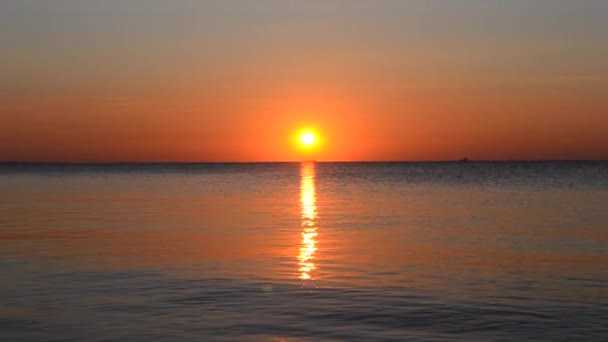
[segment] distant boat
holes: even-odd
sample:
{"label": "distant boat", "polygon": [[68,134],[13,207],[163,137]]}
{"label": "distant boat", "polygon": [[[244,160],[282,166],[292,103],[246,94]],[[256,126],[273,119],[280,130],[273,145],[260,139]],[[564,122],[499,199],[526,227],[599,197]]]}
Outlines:
{"label": "distant boat", "polygon": [[470,160],[466,157],[463,158],[458,161],[463,162],[467,162]]}

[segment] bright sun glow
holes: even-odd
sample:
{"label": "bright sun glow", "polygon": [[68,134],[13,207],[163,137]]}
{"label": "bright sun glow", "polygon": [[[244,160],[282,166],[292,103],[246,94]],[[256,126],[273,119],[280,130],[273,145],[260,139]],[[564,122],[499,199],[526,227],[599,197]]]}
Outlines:
{"label": "bright sun glow", "polygon": [[305,133],[301,135],[300,139],[302,143],[303,144],[307,146],[313,145],[314,144],[316,139],[314,134],[310,133]]}

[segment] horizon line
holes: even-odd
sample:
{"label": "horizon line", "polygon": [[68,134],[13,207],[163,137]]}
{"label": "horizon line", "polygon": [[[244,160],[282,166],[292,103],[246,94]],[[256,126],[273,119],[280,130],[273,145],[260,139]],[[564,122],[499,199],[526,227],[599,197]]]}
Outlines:
{"label": "horizon line", "polygon": [[[440,160],[317,160],[285,161],[131,161],[127,160],[115,161],[22,161],[0,160],[0,165],[15,164],[46,165],[116,165],[139,164],[185,164],[276,164],[299,163],[310,162],[321,163],[464,163],[457,159],[454,160],[442,159]],[[473,160],[469,159],[465,163],[498,163],[521,162],[608,162],[608,159],[485,159]]]}

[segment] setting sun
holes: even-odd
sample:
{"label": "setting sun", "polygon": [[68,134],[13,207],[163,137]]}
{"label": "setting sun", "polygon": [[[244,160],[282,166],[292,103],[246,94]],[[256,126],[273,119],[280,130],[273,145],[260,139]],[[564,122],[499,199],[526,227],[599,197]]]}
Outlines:
{"label": "setting sun", "polygon": [[314,134],[310,133],[305,133],[301,135],[300,140],[303,145],[309,146],[314,144],[316,139]]}

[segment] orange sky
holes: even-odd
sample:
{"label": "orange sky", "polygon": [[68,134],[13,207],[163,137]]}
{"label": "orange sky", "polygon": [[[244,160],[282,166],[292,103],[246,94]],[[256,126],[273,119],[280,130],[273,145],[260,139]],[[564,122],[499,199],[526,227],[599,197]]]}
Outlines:
{"label": "orange sky", "polygon": [[[608,47],[603,40],[608,29],[608,3],[599,1],[537,1],[532,4],[466,0],[450,2],[436,1],[263,1],[205,2],[179,1],[168,3],[137,0],[98,2],[62,0],[52,3],[17,0],[0,3],[0,20],[9,28],[0,32],[3,51],[0,61],[0,161],[280,161],[310,159],[323,160],[454,160],[466,155],[473,159],[608,159]],[[293,143],[293,136],[306,128],[317,131],[322,144],[305,153]]]}

